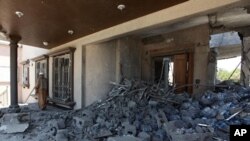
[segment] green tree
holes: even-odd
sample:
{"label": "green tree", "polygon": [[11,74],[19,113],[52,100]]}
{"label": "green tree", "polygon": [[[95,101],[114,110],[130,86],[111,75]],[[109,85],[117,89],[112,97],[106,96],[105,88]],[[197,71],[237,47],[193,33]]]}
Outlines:
{"label": "green tree", "polygon": [[[228,71],[223,69],[219,69],[217,73],[217,79],[221,81],[228,80],[231,75],[231,78],[230,79],[235,81],[239,81],[240,79],[240,69],[235,69],[237,70],[233,73],[233,70],[232,71]],[[232,72],[233,74],[232,76]]]}

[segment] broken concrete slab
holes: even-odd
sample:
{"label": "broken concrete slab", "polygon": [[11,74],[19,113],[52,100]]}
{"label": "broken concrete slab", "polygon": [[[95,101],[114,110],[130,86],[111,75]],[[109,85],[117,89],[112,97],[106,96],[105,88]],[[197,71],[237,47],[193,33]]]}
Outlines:
{"label": "broken concrete slab", "polygon": [[68,130],[64,129],[60,130],[58,130],[56,136],[56,141],[68,141],[68,133],[67,135]]}
{"label": "broken concrete slab", "polygon": [[136,103],[133,101],[129,101],[127,105],[129,108],[135,108],[136,107]]}
{"label": "broken concrete slab", "polygon": [[184,141],[188,139],[190,141],[206,141],[208,139],[212,139],[213,135],[213,133],[211,132],[204,132],[201,127],[196,127],[196,128],[194,131],[192,128],[186,129],[182,127],[181,129],[179,124],[178,126],[176,122],[177,121],[171,121],[165,124],[164,123],[164,127],[166,131],[168,138],[171,141]]}
{"label": "broken concrete slab", "polygon": [[4,133],[18,133],[23,132],[29,127],[30,115],[27,113],[11,113],[9,114],[4,114],[2,118],[1,117],[1,122],[0,131],[2,131]]}
{"label": "broken concrete slab", "polygon": [[82,117],[84,118],[76,117],[77,116],[73,117],[73,122],[74,126],[75,126],[80,129],[84,129],[82,128],[93,125],[93,120],[87,117]]}
{"label": "broken concrete slab", "polygon": [[203,141],[212,140],[213,136],[213,134],[211,133],[193,133],[191,134],[171,134],[170,136],[172,140],[170,141],[186,141],[188,138],[188,141]]}
{"label": "broken concrete slab", "polygon": [[143,140],[141,141],[151,141],[151,137],[148,133],[144,132],[140,132],[138,135],[139,138]]}
{"label": "broken concrete slab", "polygon": [[97,134],[97,136],[96,134],[94,138],[97,139],[107,137],[109,137],[113,135],[111,132],[112,131],[106,130],[108,129],[104,130],[106,129],[101,129]]}
{"label": "broken concrete slab", "polygon": [[122,125],[124,129],[123,135],[136,135],[137,131],[136,132],[136,128],[133,124],[132,126],[129,122],[126,122],[122,123]]}
{"label": "broken concrete slab", "polygon": [[157,122],[158,128],[161,128],[164,123],[168,122],[168,121],[165,114],[162,110],[159,110],[157,115],[156,113],[154,116]]}
{"label": "broken concrete slab", "polygon": [[142,141],[142,139],[134,137],[135,136],[119,136],[115,137],[110,137],[106,140],[109,141]]}

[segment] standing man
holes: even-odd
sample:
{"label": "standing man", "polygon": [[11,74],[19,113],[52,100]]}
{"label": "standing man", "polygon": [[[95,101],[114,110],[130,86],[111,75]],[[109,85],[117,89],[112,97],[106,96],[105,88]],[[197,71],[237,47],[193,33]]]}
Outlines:
{"label": "standing man", "polygon": [[38,104],[40,109],[43,110],[45,109],[47,105],[48,89],[47,79],[45,78],[43,73],[41,72],[39,73],[39,77],[38,79],[35,87],[36,91],[36,95],[38,98]]}

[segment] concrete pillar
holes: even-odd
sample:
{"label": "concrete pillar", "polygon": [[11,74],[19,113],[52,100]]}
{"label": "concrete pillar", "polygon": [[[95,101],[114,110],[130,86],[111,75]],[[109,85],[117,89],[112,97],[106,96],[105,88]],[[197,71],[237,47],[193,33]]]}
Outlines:
{"label": "concrete pillar", "polygon": [[241,84],[246,87],[249,87],[250,77],[250,36],[248,37],[243,37],[242,40],[242,56],[241,71]]}
{"label": "concrete pillar", "polygon": [[120,77],[121,78],[131,79],[135,79],[137,80],[141,79],[141,48],[138,42],[138,39],[134,37],[124,37],[126,38],[121,38],[117,41],[116,58],[117,56],[116,60],[119,62],[116,62],[117,68],[116,72],[118,72],[116,80],[122,80],[118,78]]}
{"label": "concrete pillar", "polygon": [[208,88],[201,85],[207,85],[208,81],[207,78],[208,66],[208,62],[209,50],[210,50],[208,45],[203,45],[201,46],[197,46],[195,47],[194,62],[194,81],[192,81],[196,84],[202,84],[193,87],[193,94],[194,94],[199,97],[206,89]]}
{"label": "concrete pillar", "polygon": [[18,104],[18,94],[17,89],[18,91],[17,74],[17,65],[18,47],[18,43],[21,39],[21,37],[17,36],[13,36],[11,35],[9,36],[10,40],[10,72],[10,81],[11,91],[10,89],[11,95],[11,103],[9,107],[9,112],[20,112],[20,108]]}
{"label": "concrete pillar", "polygon": [[217,52],[214,50],[210,50],[208,57],[208,62],[207,75],[208,75],[207,79],[208,85],[210,85],[209,89],[213,90],[214,88],[216,77],[217,60],[216,57],[217,59]]}

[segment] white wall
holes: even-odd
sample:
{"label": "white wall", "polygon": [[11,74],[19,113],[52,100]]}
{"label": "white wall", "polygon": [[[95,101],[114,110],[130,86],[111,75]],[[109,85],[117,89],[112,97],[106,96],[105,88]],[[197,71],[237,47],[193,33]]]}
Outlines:
{"label": "white wall", "polygon": [[22,61],[26,61],[27,59],[31,59],[38,56],[48,53],[49,51],[50,50],[46,49],[30,46],[24,45],[22,45]]}
{"label": "white wall", "polygon": [[74,56],[74,101],[76,102],[75,109],[79,109],[82,108],[83,104],[82,106],[82,56],[83,58],[82,51],[82,47],[83,46],[80,45],[76,46],[76,50]]}
{"label": "white wall", "polygon": [[[0,108],[4,107],[8,107],[10,102],[10,61],[9,52],[9,47],[0,46]],[[5,92],[8,87],[7,93],[2,93]]]}
{"label": "white wall", "polygon": [[[26,61],[27,59],[31,59],[38,56],[45,54],[49,52],[49,50],[41,48],[35,47],[30,46],[22,45],[21,56],[21,61]],[[21,96],[19,93],[19,102],[23,103],[29,95],[33,88],[34,88],[35,84],[35,63],[34,61],[30,61],[30,67],[29,76],[30,86],[31,87],[27,88],[28,87],[22,88],[22,92]],[[37,100],[32,97],[30,97],[27,102],[29,103],[33,103],[37,101]],[[19,85],[22,85],[22,81],[20,78]],[[22,71],[21,69],[21,73],[22,75]],[[34,94],[34,93],[35,92],[31,93]]]}
{"label": "white wall", "polygon": [[85,106],[89,105],[95,101],[98,100],[102,99],[107,95],[111,88],[110,81],[115,82],[116,80],[116,42],[114,41],[110,41],[112,42],[108,42],[94,45],[90,45],[86,46],[86,52],[85,50],[86,55],[85,66],[85,75],[84,100],[85,98],[84,104]]}

